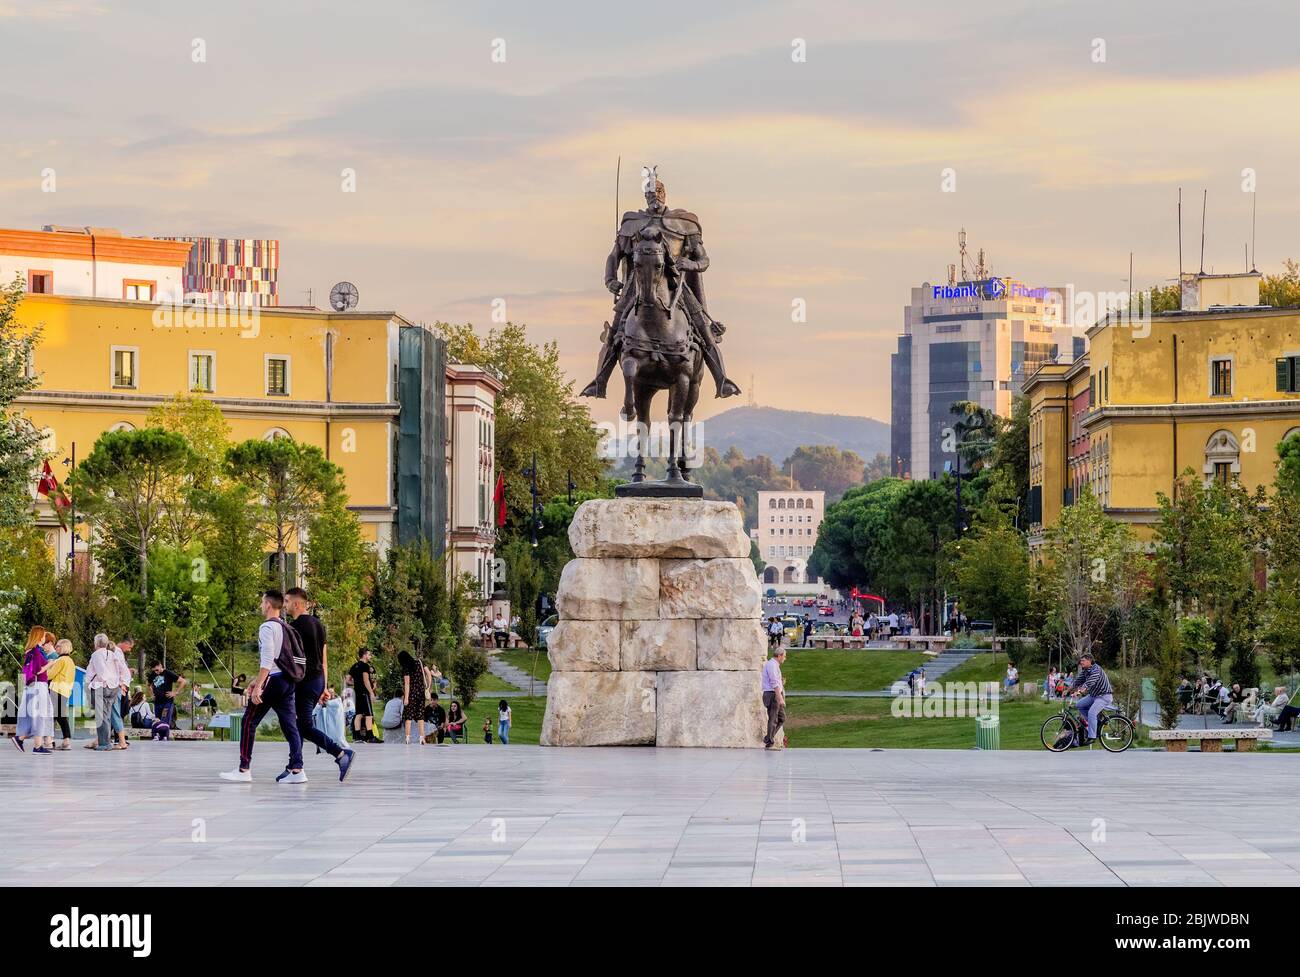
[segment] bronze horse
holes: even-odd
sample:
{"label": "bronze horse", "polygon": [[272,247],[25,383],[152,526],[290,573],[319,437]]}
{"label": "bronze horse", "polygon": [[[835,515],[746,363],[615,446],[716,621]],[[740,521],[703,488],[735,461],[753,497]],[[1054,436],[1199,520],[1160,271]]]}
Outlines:
{"label": "bronze horse", "polygon": [[625,382],[624,419],[638,423],[637,460],[633,482],[644,481],[644,453],[649,430],[652,402],[658,391],[667,390],[670,443],[666,481],[673,482],[687,479],[685,435],[699,397],[704,357],[692,333],[689,317],[679,301],[681,290],[687,287],[682,276],[676,276],[677,286],[671,293],[668,283],[668,255],[657,228],[646,228],[633,249],[631,279],[636,295],[626,317],[621,366]]}

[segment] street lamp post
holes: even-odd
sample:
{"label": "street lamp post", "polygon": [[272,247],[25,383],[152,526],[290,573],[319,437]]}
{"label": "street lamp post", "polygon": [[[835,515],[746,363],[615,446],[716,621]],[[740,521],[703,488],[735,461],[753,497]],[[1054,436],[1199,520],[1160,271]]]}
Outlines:
{"label": "street lamp post", "polygon": [[537,485],[537,468],[535,452],[532,456],[531,466],[522,470],[522,475],[530,480],[530,492],[532,509],[530,520],[530,537],[532,547],[536,548],[538,544],[537,532],[543,525],[540,516],[541,509],[539,501],[539,493]]}

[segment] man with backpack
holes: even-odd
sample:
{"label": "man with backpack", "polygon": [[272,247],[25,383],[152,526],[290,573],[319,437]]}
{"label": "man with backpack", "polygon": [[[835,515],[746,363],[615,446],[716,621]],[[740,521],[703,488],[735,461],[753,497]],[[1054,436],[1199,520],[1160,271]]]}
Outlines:
{"label": "man with backpack", "polygon": [[299,635],[280,617],[285,598],[279,590],[268,590],[262,596],[261,609],[265,619],[258,629],[259,671],[246,690],[251,705],[245,710],[241,730],[239,767],[235,770],[221,772],[221,779],[236,782],[251,782],[251,757],[257,727],[270,710],[274,710],[288,745],[289,761],[285,770],[275,778],[277,783],[286,784],[306,783],[296,711],[295,685],[305,677],[306,661]]}

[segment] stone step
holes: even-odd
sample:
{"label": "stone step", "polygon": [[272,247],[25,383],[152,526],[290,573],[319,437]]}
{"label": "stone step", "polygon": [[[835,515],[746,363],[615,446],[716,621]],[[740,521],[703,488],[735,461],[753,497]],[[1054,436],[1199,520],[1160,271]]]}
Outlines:
{"label": "stone step", "polygon": [[[934,658],[922,663],[926,676],[927,684],[931,683],[982,652],[976,649],[960,649],[958,650],[946,650]],[[907,675],[905,674],[891,683],[882,691],[891,692],[900,681],[906,687]]]}

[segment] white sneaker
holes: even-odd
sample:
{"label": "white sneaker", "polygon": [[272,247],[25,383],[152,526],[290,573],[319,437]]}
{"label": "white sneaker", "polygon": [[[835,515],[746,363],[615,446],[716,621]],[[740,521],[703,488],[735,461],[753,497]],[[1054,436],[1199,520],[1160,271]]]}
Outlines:
{"label": "white sneaker", "polygon": [[252,780],[250,771],[236,769],[234,770],[221,772],[219,776],[223,780],[235,782],[248,783]]}
{"label": "white sneaker", "polygon": [[282,784],[300,784],[308,782],[308,778],[304,771],[291,772],[287,769],[276,777],[276,782]]}

